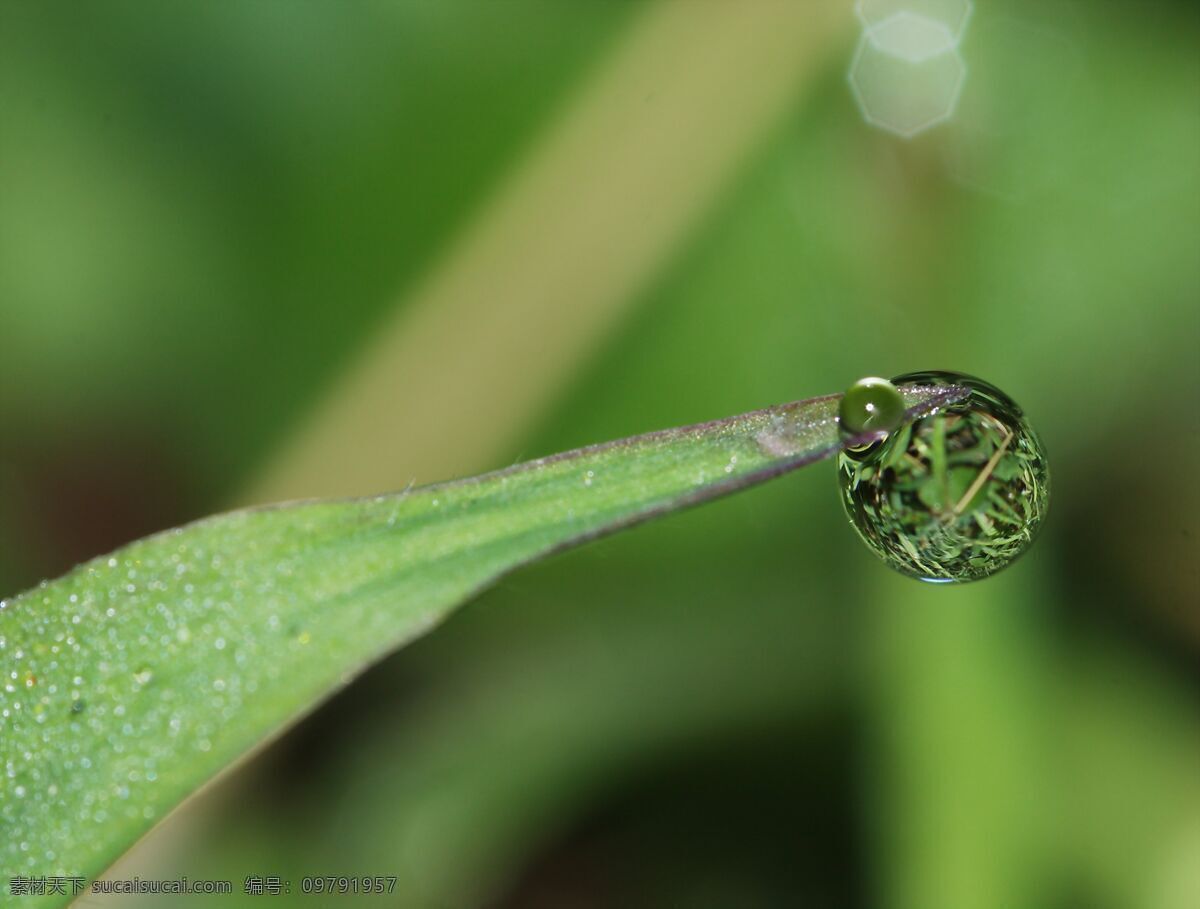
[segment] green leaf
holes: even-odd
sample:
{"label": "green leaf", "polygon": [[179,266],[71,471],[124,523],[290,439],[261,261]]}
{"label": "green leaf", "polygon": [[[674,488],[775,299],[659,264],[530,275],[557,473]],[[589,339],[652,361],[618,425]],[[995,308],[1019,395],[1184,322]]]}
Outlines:
{"label": "green leaf", "polygon": [[[95,876],[153,824],[209,778],[277,734],[375,660],[428,630],[496,577],[540,557],[658,516],[744,488],[830,456],[842,448],[835,419],[839,394],[558,454],[489,474],[366,499],[308,502],[228,513],[143,539],[0,605],[0,757],[5,773],[0,792],[0,866],[11,876]],[[910,419],[961,397],[964,388],[905,388]],[[60,905],[70,897],[47,894],[24,905]],[[861,445],[870,434],[846,440]]]}

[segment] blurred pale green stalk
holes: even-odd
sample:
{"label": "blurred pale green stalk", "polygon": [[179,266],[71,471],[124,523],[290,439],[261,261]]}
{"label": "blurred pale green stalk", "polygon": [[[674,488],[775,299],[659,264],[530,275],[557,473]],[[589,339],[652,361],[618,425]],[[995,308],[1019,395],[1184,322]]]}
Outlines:
{"label": "blurred pale green stalk", "polygon": [[1037,614],[1037,569],[1027,565],[983,582],[958,588],[933,589],[881,574],[871,586],[876,643],[868,667],[867,706],[872,722],[867,785],[877,855],[882,859],[877,889],[895,909],[986,909],[1039,905],[1050,881],[1049,826],[1055,819],[1057,794],[1052,784],[1054,751],[1050,736],[1056,712],[1043,696],[1052,683],[1044,617]]}
{"label": "blurred pale green stalk", "polygon": [[[763,0],[746,4],[715,0],[659,0],[641,14],[624,38],[478,212],[460,238],[440,257],[406,303],[316,410],[308,424],[267,466],[246,497],[249,502],[364,494],[481,470],[517,443],[539,415],[560,398],[565,381],[597,350],[668,260],[675,255],[762,140],[822,72],[826,61],[841,47],[851,19],[848,5],[817,0]],[[346,446],[347,438],[370,440],[364,445]]]}

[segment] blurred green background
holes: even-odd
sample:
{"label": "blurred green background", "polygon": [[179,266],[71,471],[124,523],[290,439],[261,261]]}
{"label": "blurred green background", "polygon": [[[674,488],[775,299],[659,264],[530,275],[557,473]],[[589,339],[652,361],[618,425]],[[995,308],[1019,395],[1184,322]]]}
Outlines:
{"label": "blurred green background", "polygon": [[[295,498],[365,482],[394,489],[562,449],[841,389],[860,376],[944,367],[981,375],[1021,402],[1051,452],[1052,509],[1040,542],[1013,568],[986,582],[947,590],[890,575],[846,528],[827,464],[516,573],[423,640],[379,665],[148,836],[112,876],[231,878],[235,897],[90,900],[88,905],[261,905],[239,891],[246,875],[375,874],[399,877],[391,899],[343,898],[347,905],[550,907],[1193,907],[1200,904],[1200,565],[1197,542],[1200,295],[1200,12],[1192,2],[991,2],[977,8],[961,48],[970,73],[954,119],[908,142],[865,124],[845,81],[858,30],[847,2],[723,4],[720,0],[126,3],[2,3],[0,18],[0,591],[14,593],[122,542],[281,489]],[[439,329],[437,277],[466,267],[481,223],[511,242],[502,266],[529,283],[556,269],[555,297],[533,302],[487,268]],[[630,122],[653,125],[656,150],[588,100],[624,71]],[[406,325],[422,326],[419,382],[370,385],[405,348]],[[554,166],[566,174],[524,219],[499,216]],[[590,245],[575,251],[533,228],[559,218]],[[736,101],[674,106],[707,78]],[[688,165],[721,141],[736,148],[699,176]],[[315,479],[280,485],[283,467],[301,462]],[[547,153],[576,121],[588,141]],[[493,351],[492,371],[472,372],[475,348]],[[660,237],[654,244],[619,243],[626,228]],[[311,442],[332,425],[333,449]],[[602,203],[617,223],[587,216]]]}

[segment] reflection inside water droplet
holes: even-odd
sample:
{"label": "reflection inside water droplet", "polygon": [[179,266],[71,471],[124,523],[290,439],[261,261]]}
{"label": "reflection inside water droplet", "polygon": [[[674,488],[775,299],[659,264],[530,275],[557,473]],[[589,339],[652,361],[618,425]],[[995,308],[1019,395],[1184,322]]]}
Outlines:
{"label": "reflection inside water droplet", "polygon": [[893,380],[895,386],[961,385],[972,390],[968,399],[944,406],[934,414],[900,426],[863,460],[845,453],[839,457],[839,479],[845,511],[864,542],[895,570],[918,579],[938,582],[974,580],[988,576],[1009,564],[1029,547],[1049,505],[1049,474],[1044,448],[1019,407],[999,389],[979,379],[947,371],[906,374]]}

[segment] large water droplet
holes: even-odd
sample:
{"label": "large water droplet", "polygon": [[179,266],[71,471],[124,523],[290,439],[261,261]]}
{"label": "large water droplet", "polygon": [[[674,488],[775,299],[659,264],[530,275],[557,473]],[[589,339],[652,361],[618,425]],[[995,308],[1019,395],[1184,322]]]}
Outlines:
{"label": "large water droplet", "polygon": [[892,380],[896,386],[959,385],[971,389],[969,398],[943,407],[929,416],[902,425],[864,459],[844,454],[838,460],[843,503],[852,523],[866,544],[896,571],[919,579],[937,582],[970,581],[988,576],[1014,561],[1031,543],[1048,509],[1049,475],[1045,450],[1018,405],[1000,390],[977,378],[950,372],[924,372],[904,375]]}

